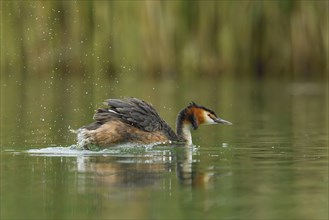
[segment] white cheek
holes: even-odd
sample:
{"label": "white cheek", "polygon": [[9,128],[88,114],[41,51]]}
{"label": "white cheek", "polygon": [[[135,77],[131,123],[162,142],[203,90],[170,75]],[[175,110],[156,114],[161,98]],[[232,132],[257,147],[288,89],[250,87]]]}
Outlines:
{"label": "white cheek", "polygon": [[214,122],[215,121],[208,116],[208,113],[205,112],[204,115],[204,120],[205,118],[204,124],[216,124],[218,123]]}

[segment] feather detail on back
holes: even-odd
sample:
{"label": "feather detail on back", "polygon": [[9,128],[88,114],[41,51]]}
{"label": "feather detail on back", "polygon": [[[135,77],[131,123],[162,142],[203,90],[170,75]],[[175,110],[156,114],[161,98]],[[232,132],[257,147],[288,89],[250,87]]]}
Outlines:
{"label": "feather detail on back", "polygon": [[94,118],[95,122],[91,124],[84,127],[89,130],[94,130],[109,121],[115,120],[119,120],[125,123],[147,132],[161,131],[165,133],[170,139],[177,139],[177,136],[167,123],[161,118],[153,107],[149,104],[141,100],[134,98],[128,98],[124,100],[118,99],[110,99],[106,100],[105,104],[107,104],[110,108],[102,108],[98,109],[93,118]]}

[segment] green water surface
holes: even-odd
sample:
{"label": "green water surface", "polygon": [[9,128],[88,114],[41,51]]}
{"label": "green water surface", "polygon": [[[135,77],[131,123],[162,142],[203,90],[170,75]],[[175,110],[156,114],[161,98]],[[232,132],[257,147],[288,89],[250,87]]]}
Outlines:
{"label": "green water surface", "polygon": [[[327,82],[297,82],[274,80],[255,81],[240,79],[201,79],[180,81],[176,79],[159,80],[145,79],[116,79],[78,78],[65,76],[19,78],[9,75],[2,79],[1,126],[1,219],[328,219],[328,105]],[[159,113],[170,125],[174,127],[176,113],[192,101],[212,109],[221,117],[232,122],[233,126],[216,125],[202,126],[193,133],[194,147],[164,146],[141,146],[127,145],[95,152],[74,149],[75,136],[68,131],[91,122],[94,110],[107,98],[119,98],[125,96],[134,96],[152,103]]]}

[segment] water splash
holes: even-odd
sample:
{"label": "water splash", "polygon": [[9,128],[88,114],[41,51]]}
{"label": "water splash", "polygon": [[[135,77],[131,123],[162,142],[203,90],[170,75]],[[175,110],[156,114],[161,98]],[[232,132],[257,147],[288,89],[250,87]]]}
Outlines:
{"label": "water splash", "polygon": [[107,149],[106,149],[102,151],[95,151],[80,149],[75,146],[77,145],[71,145],[73,146],[65,147],[60,146],[56,147],[49,147],[38,149],[30,149],[24,152],[34,156],[55,156],[53,157],[60,156],[73,157],[82,156],[97,155],[101,155],[106,151],[110,151],[106,153],[110,153],[113,152]]}
{"label": "water splash", "polygon": [[91,156],[99,156],[134,157],[140,155],[145,157],[146,156],[162,155],[169,151],[169,148],[173,148],[170,145],[158,147],[157,148],[158,144],[143,145],[129,144],[120,145],[113,147],[104,149],[100,149],[96,148],[91,150],[82,149],[78,144],[76,145],[72,145],[67,147],[59,146],[52,146],[44,148],[36,149],[30,149],[23,152],[33,156],[37,156],[60,157],[68,157]]}

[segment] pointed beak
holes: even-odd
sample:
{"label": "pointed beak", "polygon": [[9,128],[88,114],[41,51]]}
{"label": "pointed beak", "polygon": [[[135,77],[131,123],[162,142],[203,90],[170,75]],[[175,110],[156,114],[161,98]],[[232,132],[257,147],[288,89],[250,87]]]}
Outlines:
{"label": "pointed beak", "polygon": [[229,125],[234,125],[230,122],[220,118],[217,118],[213,120],[217,123],[219,123]]}

